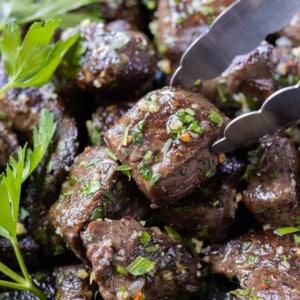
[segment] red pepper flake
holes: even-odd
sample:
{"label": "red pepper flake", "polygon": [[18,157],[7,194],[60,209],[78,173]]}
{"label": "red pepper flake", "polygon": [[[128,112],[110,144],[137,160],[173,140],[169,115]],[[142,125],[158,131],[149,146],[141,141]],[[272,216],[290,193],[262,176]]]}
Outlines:
{"label": "red pepper flake", "polygon": [[262,287],[264,289],[269,289],[271,287],[269,285],[265,284],[263,284]]}
{"label": "red pepper flake", "polygon": [[226,158],[224,153],[221,153],[220,155],[219,153],[218,160],[220,164],[224,163],[225,159]]}
{"label": "red pepper flake", "polygon": [[86,154],[90,152],[91,152],[92,148],[89,146],[84,149],[84,153]]}
{"label": "red pepper flake", "polygon": [[286,66],[289,67],[293,67],[295,65],[293,61],[294,60],[288,59],[286,62]]}
{"label": "red pepper flake", "polygon": [[139,293],[134,297],[134,300],[143,300],[144,298],[143,292],[141,291],[137,292]]}

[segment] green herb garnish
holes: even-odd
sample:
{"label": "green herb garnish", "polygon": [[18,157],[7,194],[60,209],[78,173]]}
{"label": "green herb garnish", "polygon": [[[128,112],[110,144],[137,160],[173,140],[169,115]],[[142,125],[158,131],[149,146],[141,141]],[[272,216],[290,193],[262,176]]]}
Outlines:
{"label": "green herb garnish", "polygon": [[139,240],[141,244],[141,245],[145,246],[146,245],[151,241],[151,237],[150,233],[147,232],[149,231],[144,230],[139,238]]}
{"label": "green herb garnish", "polygon": [[127,271],[132,275],[137,276],[143,275],[152,271],[155,265],[156,264],[152,261],[144,257],[140,256],[139,256],[127,267]]}
{"label": "green herb garnish", "polygon": [[56,127],[51,113],[45,109],[43,109],[40,115],[39,127],[33,130],[33,150],[29,149],[26,144],[23,148],[19,147],[17,159],[11,158],[7,167],[5,173],[1,174],[0,187],[1,210],[0,211],[0,235],[10,241],[14,250],[22,275],[22,276],[18,274],[7,266],[0,262],[0,271],[12,280],[0,280],[0,285],[5,287],[23,290],[27,290],[33,293],[41,299],[48,299],[33,283],[26,267],[20,250],[18,244],[16,231],[17,229],[18,218],[22,184],[32,173],[36,168],[44,155],[54,134]]}
{"label": "green herb garnish", "polygon": [[274,234],[275,233],[282,236],[285,235],[293,233],[297,233],[300,232],[300,228],[298,227],[281,227],[283,228],[278,228],[274,230]]}
{"label": "green herb garnish", "polygon": [[121,165],[116,168],[116,170],[121,172],[127,176],[128,177],[128,181],[132,180],[131,179],[131,175],[132,167],[131,167],[128,165],[124,165],[126,164],[122,165]]}
{"label": "green herb garnish", "polygon": [[219,113],[214,110],[210,110],[209,113],[209,118],[213,124],[218,125],[216,126],[221,126],[223,122],[223,119]]}
{"label": "green herb garnish", "polygon": [[125,276],[128,274],[127,269],[120,265],[117,265],[116,268],[116,270],[120,275]]}
{"label": "green herb garnish", "polygon": [[[71,11],[83,6],[94,3],[98,3],[100,1],[98,0],[42,0],[38,1],[34,0],[8,0],[4,1],[0,1],[0,32],[5,26],[7,20],[12,19],[16,19],[19,24],[30,23],[37,20],[43,20],[43,21],[60,16],[65,19],[68,15],[67,12]],[[69,24],[73,25],[78,24],[78,21],[80,21],[84,18],[90,17],[90,15],[85,15],[79,14],[79,20],[77,15],[74,21],[74,14],[71,15],[73,19],[71,23],[69,19]]]}
{"label": "green herb garnish", "polygon": [[182,238],[179,234],[179,233],[174,230],[174,229],[169,226],[164,226],[164,228],[169,235],[176,240],[182,240]]}
{"label": "green herb garnish", "polygon": [[0,39],[0,49],[3,62],[8,78],[8,83],[3,86],[0,91],[0,94],[11,88],[23,88],[31,86],[39,86],[48,82],[61,61],[63,57],[70,47],[76,42],[79,37],[79,34],[75,34],[66,40],[61,40],[54,45],[50,44],[56,29],[59,23],[59,20],[51,20],[44,23],[38,22],[31,25],[22,43],[21,40],[21,30],[15,21],[8,23],[4,30]]}

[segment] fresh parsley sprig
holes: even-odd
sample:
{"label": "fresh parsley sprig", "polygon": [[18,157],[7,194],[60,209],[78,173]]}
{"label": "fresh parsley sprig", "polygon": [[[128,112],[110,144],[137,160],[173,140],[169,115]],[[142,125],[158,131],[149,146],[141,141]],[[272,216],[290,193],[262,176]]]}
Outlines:
{"label": "fresh parsley sprig", "polygon": [[41,160],[47,149],[56,129],[56,125],[54,121],[53,116],[47,109],[43,109],[40,116],[39,126],[33,131],[33,151],[25,145],[23,148],[19,147],[17,158],[11,158],[7,167],[5,173],[1,174],[0,185],[0,201],[1,205],[0,214],[0,236],[8,239],[11,243],[21,271],[22,276],[11,269],[4,264],[0,262],[0,271],[12,280],[0,280],[0,286],[23,290],[29,290],[42,300],[47,299],[47,298],[33,283],[26,267],[20,250],[18,244],[16,231],[17,231],[18,218],[22,184],[30,175],[35,169]]}
{"label": "fresh parsley sprig", "polygon": [[44,23],[40,22],[33,23],[29,29],[22,43],[21,40],[21,30],[15,21],[9,22],[5,28],[0,39],[0,50],[2,59],[8,78],[8,83],[0,89],[0,94],[11,88],[23,88],[31,86],[39,86],[48,82],[64,56],[69,49],[79,38],[79,32],[65,40],[61,40],[54,44],[50,44],[54,34],[55,30],[58,26],[60,20],[49,20]]}
{"label": "fresh parsley sprig", "polygon": [[[42,0],[38,1],[34,0],[0,0],[0,31],[4,28],[6,24],[9,19],[16,19],[19,24],[29,23],[36,21],[43,21],[60,16],[65,17],[67,12],[80,8],[80,7],[99,2],[99,0]],[[87,18],[87,15],[82,16]]]}

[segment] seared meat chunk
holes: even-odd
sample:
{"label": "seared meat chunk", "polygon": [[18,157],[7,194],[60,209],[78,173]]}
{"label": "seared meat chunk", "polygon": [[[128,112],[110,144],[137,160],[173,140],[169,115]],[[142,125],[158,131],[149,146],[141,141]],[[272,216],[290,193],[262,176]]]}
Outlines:
{"label": "seared meat chunk", "polygon": [[179,203],[174,206],[169,207],[165,209],[161,209],[150,212],[150,219],[157,220],[165,225],[169,225],[177,231],[185,236],[196,237],[202,239],[207,239],[213,242],[224,240],[226,239],[230,226],[233,222],[236,208],[236,204],[235,200],[237,184],[244,170],[245,164],[240,158],[234,156],[226,159],[223,163],[218,166],[216,174],[208,180],[198,189],[186,197]]}
{"label": "seared meat chunk", "polygon": [[190,0],[184,1],[162,0],[158,2],[158,9],[156,13],[157,21],[157,42],[160,53],[168,58],[171,62],[173,66],[177,65],[182,54],[187,48],[199,35],[207,30],[209,25],[214,19],[218,15],[229,5],[235,1],[233,0],[217,0],[211,1],[207,4],[201,3],[205,1],[198,1]]}
{"label": "seared meat chunk", "polygon": [[49,215],[52,225],[56,228],[56,232],[62,236],[66,242],[76,255],[84,260],[85,258],[80,239],[80,232],[93,220],[106,218],[120,218],[123,216],[131,216],[139,220],[147,211],[148,206],[143,196],[132,182],[128,182],[128,178],[118,170],[117,172],[118,163],[110,158],[108,150],[105,147],[99,146],[92,148],[88,147],[75,160],[75,162],[71,168],[68,179],[63,183],[61,193],[58,201],[51,207]]}
{"label": "seared meat chunk", "polygon": [[87,251],[87,256],[92,263],[95,280],[99,286],[100,293],[104,299],[132,299],[138,295],[147,299],[173,299],[181,289],[190,292],[194,292],[198,290],[200,283],[198,276],[200,276],[199,265],[196,260],[187,250],[183,245],[161,231],[157,228],[147,228],[143,226],[138,222],[132,219],[126,218],[116,221],[107,220],[105,221],[97,221],[90,223],[86,231],[82,233],[82,240]]}
{"label": "seared meat chunk", "polygon": [[101,0],[99,4],[98,4],[101,17],[105,19],[105,21],[110,21],[122,19],[127,21],[132,24],[136,25],[139,28],[144,28],[144,20],[143,15],[141,9],[141,5],[140,1],[136,0]]}
{"label": "seared meat chunk", "polygon": [[9,160],[9,156],[13,156],[17,153],[18,147],[18,139],[15,133],[12,132],[11,128],[7,122],[5,121],[0,121],[0,170],[5,168]]}
{"label": "seared meat chunk", "polygon": [[220,137],[227,122],[227,118],[202,96],[177,88],[166,87],[150,93],[140,100],[137,104],[118,120],[114,126],[105,133],[105,140],[108,146],[114,151],[121,162],[132,167],[132,175],[139,187],[151,201],[153,208],[166,207],[190,193],[201,183],[214,173],[218,158],[210,152],[210,146],[216,139]]}
{"label": "seared meat chunk", "polygon": [[104,145],[104,135],[107,130],[114,125],[114,123],[132,107],[134,103],[127,102],[123,102],[125,103],[113,104],[99,107],[96,111],[92,116],[92,119],[87,121],[86,124],[90,142],[94,145]]}
{"label": "seared meat chunk", "polygon": [[[62,108],[58,100],[58,96],[55,92],[54,85],[48,84],[39,88],[29,87],[31,88],[15,89],[9,89],[7,92],[0,96],[0,112],[11,122],[13,131],[20,135],[20,139],[25,142],[31,141],[32,137],[32,129],[38,124],[39,114],[43,107],[47,107],[54,115],[55,119],[58,119],[62,113]],[[0,87],[7,83],[7,76],[3,67],[2,63],[0,63]]]}
{"label": "seared meat chunk", "polygon": [[72,265],[60,267],[56,275],[56,294],[55,299],[58,300],[92,300],[93,298],[94,292],[89,282],[89,278],[90,274],[83,264],[78,265]]}
{"label": "seared meat chunk", "polygon": [[237,56],[225,72],[220,76],[214,79],[202,82],[199,87],[195,86],[193,87],[209,99],[219,108],[234,116],[235,113],[244,113],[254,109],[258,109],[268,96],[270,96],[275,90],[272,72],[272,65],[271,60],[273,47],[271,45],[263,44],[248,54]]}
{"label": "seared meat chunk", "polygon": [[223,274],[229,277],[236,277],[239,281],[241,289],[247,290],[247,297],[259,297],[259,299],[300,299],[300,264],[299,245],[296,243],[293,235],[280,236],[269,231],[246,234],[235,240],[230,241],[226,244],[216,249],[210,249],[209,254],[211,264],[214,273]]}
{"label": "seared meat chunk", "polygon": [[[60,71],[62,76],[61,85],[62,89],[71,88],[78,88],[82,91],[92,92],[95,94],[102,94],[106,92],[116,93],[120,93],[140,88],[149,81],[153,81],[156,65],[154,52],[146,36],[140,32],[131,30],[125,31],[118,31],[110,30],[110,28],[102,23],[91,23],[87,21],[82,23],[80,27],[81,41],[77,46],[81,51],[79,66],[74,66],[74,58]],[[62,34],[62,37],[67,36],[76,29],[69,29]]]}
{"label": "seared meat chunk", "polygon": [[284,226],[289,224],[293,224],[293,211],[297,205],[296,176],[298,165],[297,154],[294,146],[292,142],[286,138],[278,136],[268,138],[261,144],[262,150],[258,155],[261,160],[260,167],[252,173],[247,189],[243,193],[243,201],[247,208],[254,213],[257,219],[262,223],[277,226]]}

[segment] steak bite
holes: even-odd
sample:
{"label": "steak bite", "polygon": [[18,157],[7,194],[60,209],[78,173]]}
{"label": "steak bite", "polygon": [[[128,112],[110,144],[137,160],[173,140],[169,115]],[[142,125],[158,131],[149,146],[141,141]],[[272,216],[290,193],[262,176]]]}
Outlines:
{"label": "steak bite", "polygon": [[149,300],[164,299],[174,299],[180,290],[184,290],[188,292],[194,292],[198,290],[200,285],[199,277],[200,275],[200,265],[181,243],[176,241],[166,234],[161,232],[158,228],[149,228],[142,226],[138,221],[128,218],[115,221],[108,220],[102,221],[97,221],[90,223],[86,231],[81,234],[83,243],[87,251],[86,254],[92,264],[95,280],[99,286],[100,292],[104,300],[111,299],[143,299],[142,296]]}
{"label": "steak bite", "polygon": [[292,234],[283,236],[276,235],[271,231],[266,231],[247,234],[235,240],[230,241],[226,244],[218,248],[213,248],[208,251],[213,273],[223,274],[229,277],[236,277],[239,281],[241,289],[247,292],[247,297],[257,297],[260,299],[300,299],[300,265],[299,244],[297,244]]}
{"label": "steak bite", "polygon": [[199,87],[195,86],[193,87],[209,99],[220,109],[233,116],[237,113],[244,113],[259,108],[269,95],[270,96],[275,90],[272,69],[271,59],[273,54],[273,46],[266,44],[262,44],[254,50],[247,54],[236,56],[230,65],[221,76],[219,76],[212,80],[202,81]]}
{"label": "steak bite", "polygon": [[157,42],[160,53],[169,59],[174,67],[177,65],[181,56],[190,44],[199,36],[207,30],[209,26],[215,18],[218,15],[229,5],[235,1],[233,0],[218,0],[210,1],[204,4],[204,1],[199,1],[189,0],[185,1],[163,0],[158,1],[158,8],[156,13],[157,21]]}
{"label": "steak bite", "polygon": [[72,265],[60,267],[57,272],[56,277],[56,292],[55,299],[58,300],[92,300],[94,295],[94,291],[92,287],[89,282],[89,278],[90,276],[89,271],[85,268],[83,264],[78,265]]}
{"label": "steak bite", "polygon": [[246,164],[239,157],[231,157],[226,159],[223,163],[219,164],[215,176],[209,179],[199,188],[179,202],[172,206],[164,209],[152,210],[149,216],[150,220],[156,220],[165,225],[169,225],[184,236],[194,237],[207,240],[214,242],[225,240],[228,234],[230,226],[234,220],[237,205],[235,200],[237,185]]}
{"label": "steak bite", "polygon": [[243,193],[243,201],[246,207],[255,214],[256,218],[263,224],[270,224],[276,226],[293,225],[294,210],[298,204],[297,200],[296,177],[298,170],[298,162],[296,150],[292,142],[286,138],[277,136],[266,139],[261,145],[262,148],[260,154],[258,151],[258,158],[261,162],[259,168],[254,171],[251,175],[247,189]]}
{"label": "steak bite", "polygon": [[177,88],[166,87],[148,94],[143,98],[131,109],[117,121],[115,125],[106,132],[105,137],[106,143],[123,163],[132,167],[132,175],[139,187],[151,201],[153,208],[166,207],[190,193],[205,180],[214,173],[219,158],[211,153],[210,148],[213,142],[220,137],[227,122],[227,118],[202,96]]}
{"label": "steak bite", "polygon": [[[122,92],[135,90],[153,80],[156,67],[156,62],[154,52],[147,37],[141,32],[131,30],[121,31],[110,30],[110,28],[102,23],[93,23],[86,21],[81,23],[79,28],[81,36],[81,40],[73,54],[70,53],[65,65],[60,71],[60,84],[63,90],[70,88],[80,89],[82,91],[91,92],[95,94],[101,94],[109,92],[122,94]],[[66,30],[62,35],[63,39],[75,30],[75,28]],[[79,51],[80,57],[75,56]]]}
{"label": "steak bite", "polygon": [[70,171],[68,179],[63,183],[61,193],[59,199],[51,208],[49,213],[50,221],[56,229],[56,232],[64,238],[67,244],[76,255],[84,260],[85,258],[80,239],[80,232],[93,220],[106,218],[120,218],[123,216],[131,216],[139,220],[147,211],[147,203],[143,201],[145,197],[138,190],[133,183],[129,182],[127,177],[119,171],[117,171],[118,163],[109,157],[110,154],[105,147],[98,146],[93,148],[87,147],[76,159]]}

